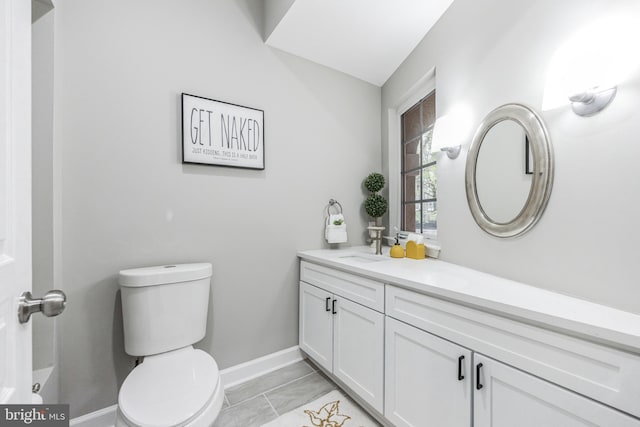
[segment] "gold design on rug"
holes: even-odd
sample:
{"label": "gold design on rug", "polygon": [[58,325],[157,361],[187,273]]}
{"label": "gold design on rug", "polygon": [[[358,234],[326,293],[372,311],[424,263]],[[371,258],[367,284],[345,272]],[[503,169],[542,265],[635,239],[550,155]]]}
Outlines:
{"label": "gold design on rug", "polygon": [[339,408],[340,400],[330,402],[324,405],[319,411],[305,410],[304,411],[310,418],[312,424],[317,427],[342,427],[345,421],[352,418],[349,416],[339,413]]}

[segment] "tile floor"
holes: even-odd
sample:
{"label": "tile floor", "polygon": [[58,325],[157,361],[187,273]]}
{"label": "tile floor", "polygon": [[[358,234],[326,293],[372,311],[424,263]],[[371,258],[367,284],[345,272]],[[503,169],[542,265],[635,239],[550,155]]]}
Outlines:
{"label": "tile floor", "polygon": [[226,390],[223,408],[213,427],[258,427],[296,408],[314,400],[339,387],[311,364],[305,361],[301,361]]}

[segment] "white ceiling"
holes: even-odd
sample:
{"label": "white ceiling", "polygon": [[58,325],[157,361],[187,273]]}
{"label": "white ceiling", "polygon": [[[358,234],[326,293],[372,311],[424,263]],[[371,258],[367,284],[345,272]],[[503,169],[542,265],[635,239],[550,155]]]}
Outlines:
{"label": "white ceiling", "polygon": [[[381,87],[437,21],[454,0],[272,0],[265,3],[267,9],[272,5],[278,15],[282,17],[270,33],[266,35],[266,44],[356,77]],[[272,30],[268,24],[267,32]]]}

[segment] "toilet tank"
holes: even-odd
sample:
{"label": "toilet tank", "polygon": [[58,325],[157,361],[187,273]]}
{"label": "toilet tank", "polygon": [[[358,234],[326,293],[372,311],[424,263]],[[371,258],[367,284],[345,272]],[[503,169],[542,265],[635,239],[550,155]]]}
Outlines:
{"label": "toilet tank", "polygon": [[199,341],[205,336],[212,266],[208,263],[192,263],[129,269],[120,271],[119,280],[121,291],[125,345],[125,351],[131,356],[146,356],[166,352],[193,344]]}

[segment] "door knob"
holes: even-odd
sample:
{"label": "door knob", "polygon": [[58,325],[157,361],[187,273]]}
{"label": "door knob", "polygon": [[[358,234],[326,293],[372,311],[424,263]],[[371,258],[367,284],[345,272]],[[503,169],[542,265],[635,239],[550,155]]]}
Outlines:
{"label": "door knob", "polygon": [[42,299],[32,298],[31,292],[23,292],[19,299],[18,308],[18,317],[20,323],[25,323],[29,321],[32,314],[40,312],[48,317],[53,317],[59,315],[64,311],[66,304],[66,296],[62,290],[53,290],[48,292]]}

